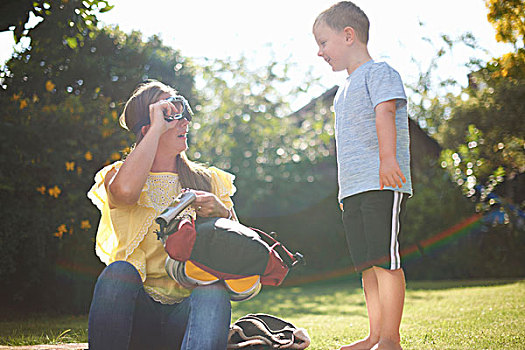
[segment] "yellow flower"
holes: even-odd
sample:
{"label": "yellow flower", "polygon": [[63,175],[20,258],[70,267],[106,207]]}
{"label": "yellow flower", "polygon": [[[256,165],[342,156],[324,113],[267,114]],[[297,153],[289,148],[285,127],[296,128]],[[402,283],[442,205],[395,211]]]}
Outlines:
{"label": "yellow flower", "polygon": [[20,110],[25,109],[23,108],[27,107],[28,104],[26,99],[24,99],[20,101]]}
{"label": "yellow flower", "polygon": [[58,198],[59,194],[60,196],[61,191],[59,187],[55,185],[53,188],[48,189],[48,191],[49,195],[55,198]]}
{"label": "yellow flower", "polygon": [[86,230],[91,228],[91,226],[89,220],[82,220],[81,223],[81,229],[82,229]]}
{"label": "yellow flower", "polygon": [[82,174],[82,169],[83,171],[82,167],[78,166],[77,167],[77,174],[80,175]]}
{"label": "yellow flower", "polygon": [[62,238],[63,234],[68,231],[66,226],[64,223],[57,228],[57,232],[54,233],[54,236],[60,238]]}
{"label": "yellow flower", "polygon": [[73,161],[69,162],[65,162],[66,170],[69,171],[74,171],[75,166],[75,162]]}
{"label": "yellow flower", "polygon": [[119,153],[115,152],[111,154],[111,159],[115,161],[120,159],[121,157]]}
{"label": "yellow flower", "polygon": [[35,94],[34,94],[32,98],[33,103],[40,101],[39,100],[38,96]]}
{"label": "yellow flower", "polygon": [[113,111],[111,112],[113,120],[116,120],[118,116],[117,112],[115,111]]}
{"label": "yellow flower", "polygon": [[43,195],[44,195],[46,191],[46,187],[42,185],[43,186],[41,186],[35,189],[39,192]]}
{"label": "yellow flower", "polygon": [[87,161],[91,161],[93,158],[93,156],[91,152],[89,151],[87,151],[84,156],[84,157]]}
{"label": "yellow flower", "polygon": [[22,95],[22,92],[17,93],[19,94],[13,94],[12,99],[14,101],[15,101],[19,100]]}
{"label": "yellow flower", "polygon": [[45,85],[45,87],[48,92],[52,92],[55,88],[56,85],[51,82],[51,80],[48,80]]}

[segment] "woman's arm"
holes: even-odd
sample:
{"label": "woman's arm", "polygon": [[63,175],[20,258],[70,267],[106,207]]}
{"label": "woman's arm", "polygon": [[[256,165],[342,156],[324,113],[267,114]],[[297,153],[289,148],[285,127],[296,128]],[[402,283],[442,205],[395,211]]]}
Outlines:
{"label": "woman's arm", "polygon": [[135,204],[139,198],[152,166],[156,154],[160,136],[166,131],[174,127],[177,123],[169,123],[164,120],[164,111],[168,109],[175,109],[171,103],[162,100],[149,106],[151,124],[143,127],[142,132],[146,133],[141,141],[125,160],[118,172],[114,171],[108,173],[105,183],[109,201],[110,207],[127,206]]}

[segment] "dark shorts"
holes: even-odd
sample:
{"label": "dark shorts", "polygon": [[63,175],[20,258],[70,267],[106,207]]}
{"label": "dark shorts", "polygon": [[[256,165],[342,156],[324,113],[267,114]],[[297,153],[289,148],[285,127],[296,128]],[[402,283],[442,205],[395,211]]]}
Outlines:
{"label": "dark shorts", "polygon": [[392,270],[401,268],[399,238],[404,220],[407,194],[388,190],[370,191],[357,194],[343,199],[343,212],[342,217],[349,249],[356,271],[362,271],[373,266],[377,266]]}

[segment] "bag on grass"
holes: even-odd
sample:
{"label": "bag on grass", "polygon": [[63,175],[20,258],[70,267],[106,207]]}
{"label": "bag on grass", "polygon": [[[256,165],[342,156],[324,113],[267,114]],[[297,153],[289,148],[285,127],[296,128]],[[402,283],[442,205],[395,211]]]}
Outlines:
{"label": "bag on grass", "polygon": [[237,320],[234,324],[230,326],[227,349],[263,350],[264,349],[306,349],[310,344],[310,339],[306,330],[301,328],[297,328],[292,324],[277,317],[266,314],[249,314]]}

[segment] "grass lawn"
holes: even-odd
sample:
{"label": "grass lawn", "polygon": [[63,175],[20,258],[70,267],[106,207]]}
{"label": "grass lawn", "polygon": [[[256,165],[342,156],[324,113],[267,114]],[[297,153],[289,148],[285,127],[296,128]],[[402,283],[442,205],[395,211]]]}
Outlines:
{"label": "grass lawn", "polygon": [[[525,280],[504,281],[464,281],[408,282],[405,309],[401,328],[402,344],[405,350],[444,349],[525,349]],[[366,310],[359,281],[349,278],[330,281],[292,287],[266,288],[253,300],[233,304],[233,320],[247,313],[263,312],[282,317],[300,327],[306,328],[313,341],[309,349],[315,350],[336,348],[366,335],[368,330]],[[87,315],[52,318],[41,316],[15,321],[0,320],[0,345],[23,345],[62,342],[87,342]]]}

